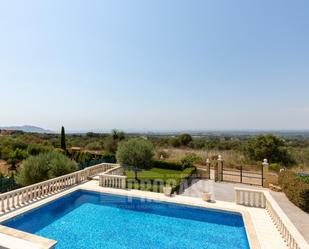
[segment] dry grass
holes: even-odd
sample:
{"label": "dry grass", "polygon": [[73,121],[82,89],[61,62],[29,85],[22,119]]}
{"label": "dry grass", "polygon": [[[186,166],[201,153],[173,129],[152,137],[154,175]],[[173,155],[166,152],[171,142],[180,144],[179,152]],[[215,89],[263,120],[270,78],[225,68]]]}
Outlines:
{"label": "dry grass", "polygon": [[161,149],[164,151],[168,154],[168,160],[173,161],[179,161],[183,158],[185,154],[190,153],[194,153],[201,157],[206,163],[206,158],[211,158],[220,155],[227,161],[236,161],[242,158],[244,158],[243,154],[239,152],[229,150],[229,151],[209,150],[198,150],[187,148],[168,148],[166,149]]}
{"label": "dry grass", "polygon": [[[178,162],[188,153],[194,153],[201,157],[204,163],[200,165],[204,165],[206,164],[206,160],[207,158],[211,159],[212,166],[213,165],[214,165],[216,161],[216,156],[221,155],[225,163],[225,167],[230,168],[238,168],[242,165],[244,169],[249,170],[260,170],[261,165],[255,165],[248,163],[250,162],[245,161],[245,156],[241,152],[230,150],[209,150],[201,149],[203,150],[198,150],[187,148],[161,148],[163,149],[158,149],[158,151],[164,151],[168,156],[167,161]],[[159,159],[159,155],[157,155],[157,159]]]}
{"label": "dry grass", "polygon": [[9,166],[6,161],[2,160],[0,160],[0,172],[4,175],[8,175],[9,173],[9,169],[8,171]]}
{"label": "dry grass", "polygon": [[275,185],[278,185],[278,175],[274,173],[270,173],[269,175],[268,173],[268,182]]}

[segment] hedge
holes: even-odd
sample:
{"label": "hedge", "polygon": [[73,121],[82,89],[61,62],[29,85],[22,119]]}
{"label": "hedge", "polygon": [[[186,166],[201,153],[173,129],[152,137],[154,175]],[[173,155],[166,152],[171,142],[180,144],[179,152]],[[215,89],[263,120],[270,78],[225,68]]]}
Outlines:
{"label": "hedge", "polygon": [[309,213],[309,183],[305,181],[295,173],[291,171],[284,171],[279,174],[279,178],[278,181],[284,192],[290,201],[303,210]]}
{"label": "hedge", "polygon": [[[184,176],[179,184],[173,188],[173,192],[177,192],[175,193],[180,194],[186,189],[183,189],[191,185],[192,181],[192,180],[196,178],[197,169],[194,167],[192,168],[188,168],[184,170],[184,171],[186,175]],[[184,184],[184,186],[181,185]]]}
{"label": "hedge", "polygon": [[16,182],[14,178],[14,176],[8,177],[4,177],[4,176],[0,174],[0,193],[2,193],[13,190],[18,188],[19,186]]}
{"label": "hedge", "polygon": [[182,170],[186,168],[182,165],[184,164],[173,162],[169,162],[161,160],[153,160],[152,162],[152,166],[156,168],[168,169],[175,170]]}

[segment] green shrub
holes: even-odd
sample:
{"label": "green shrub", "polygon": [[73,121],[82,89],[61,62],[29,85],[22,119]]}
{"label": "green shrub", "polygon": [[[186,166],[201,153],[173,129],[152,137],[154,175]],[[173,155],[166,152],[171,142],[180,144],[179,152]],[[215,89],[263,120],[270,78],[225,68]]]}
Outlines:
{"label": "green shrub", "polygon": [[279,178],[278,181],[283,190],[283,191],[291,202],[292,202],[297,206],[306,212],[309,212],[309,183],[307,183],[300,178],[297,174],[291,171],[284,171],[279,174]]}
{"label": "green shrub", "polygon": [[178,137],[174,137],[172,138],[171,138],[169,142],[171,146],[175,147],[179,147],[181,144],[180,139]]}
{"label": "green shrub", "polygon": [[52,147],[45,146],[40,144],[30,144],[27,149],[28,154],[31,155],[37,155],[42,153],[46,153],[52,150]]}
{"label": "green shrub", "polygon": [[205,140],[201,139],[196,139],[192,141],[187,145],[191,148],[194,149],[201,149],[205,148],[206,144]]}
{"label": "green shrub", "polygon": [[308,184],[309,184],[309,175],[303,175],[305,176],[301,175],[298,175],[299,179],[304,182]]}
{"label": "green shrub", "polygon": [[244,147],[245,154],[247,155],[249,159],[257,161],[261,161],[266,158],[272,163],[279,163],[288,166],[294,165],[295,161],[288,151],[284,146],[285,146],[284,140],[278,137],[271,135],[259,135],[249,140]]}
{"label": "green shrub", "polygon": [[203,161],[203,159],[199,156],[194,153],[187,153],[181,160],[182,165],[183,169],[194,166],[195,163],[202,163]]}
{"label": "green shrub", "polygon": [[73,159],[78,163],[86,163],[92,160],[93,158],[92,154],[88,152],[76,152],[75,154],[74,152]]}
{"label": "green shrub", "polygon": [[48,174],[49,179],[50,179],[67,174],[71,173],[77,170],[77,164],[65,156],[61,154],[50,155],[50,168]]}
{"label": "green shrub", "polygon": [[177,192],[179,195],[180,188],[182,183],[186,181],[189,181],[190,185],[193,178],[194,174],[196,174],[197,170],[195,167],[189,167],[191,168],[187,168],[183,170],[182,178],[180,182],[175,186],[173,188],[173,192]]}
{"label": "green shrub", "polygon": [[27,151],[26,151],[22,149],[17,148],[17,149],[14,150],[16,151],[11,152],[8,159],[8,163],[11,164],[11,169],[16,169],[16,164],[20,162],[24,159],[28,157],[28,155]]}
{"label": "green shrub", "polygon": [[78,169],[76,163],[72,161],[64,155],[60,153],[52,152],[48,152],[50,153],[40,154],[36,156],[31,156],[23,162],[21,169],[16,176],[16,180],[19,185],[25,186],[29,185],[46,180],[66,174],[73,172]]}
{"label": "green shrub", "polygon": [[114,153],[108,152],[103,152],[101,159],[105,162],[110,163],[116,163],[117,159],[116,161],[116,155]]}
{"label": "green shrub", "polygon": [[62,150],[64,149],[59,148],[55,148],[53,151],[56,153],[60,153],[61,154],[66,155],[66,151]]}
{"label": "green shrub", "polygon": [[13,190],[19,187],[16,182],[14,176],[14,174],[12,174],[8,177],[3,176],[3,175],[0,171],[0,193],[2,193]]}
{"label": "green shrub", "polygon": [[269,169],[273,171],[278,172],[280,171],[281,167],[278,163],[273,163],[269,165]]}

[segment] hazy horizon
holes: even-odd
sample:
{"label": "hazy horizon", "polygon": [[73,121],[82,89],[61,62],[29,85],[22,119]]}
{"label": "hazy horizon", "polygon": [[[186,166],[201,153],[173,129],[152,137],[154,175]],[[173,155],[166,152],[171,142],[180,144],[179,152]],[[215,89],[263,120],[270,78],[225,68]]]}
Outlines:
{"label": "hazy horizon", "polygon": [[248,1],[244,0],[231,1],[181,0],[162,1],[122,0],[94,0],[90,2],[78,0],[58,1],[14,0],[0,2],[0,30],[3,35],[0,41],[0,126],[7,126],[28,124],[56,131],[63,125],[68,131],[123,130],[161,131],[190,130],[241,130],[309,130],[309,18],[308,13],[309,1],[303,0],[284,2],[277,0]]}
{"label": "hazy horizon", "polygon": [[[300,134],[305,133],[309,133],[309,129],[300,129],[292,130],[282,129],[284,130],[276,129],[219,129],[177,129],[179,130],[168,129],[164,130],[160,129],[139,129],[131,128],[119,129],[115,128],[97,129],[85,129],[73,130],[65,128],[66,133],[70,133],[72,134],[92,132],[97,133],[109,133],[115,130],[120,130],[130,134],[137,133],[144,134],[148,133],[161,134],[177,134],[184,133],[199,134],[197,133],[206,134],[213,134],[218,133],[222,134],[225,133],[230,134],[228,133],[245,134],[259,134],[272,133],[277,134],[281,133],[286,134],[293,133]],[[60,134],[61,130],[61,126],[57,129],[51,129],[44,127],[37,126],[26,124],[28,125],[23,125],[1,126],[0,124],[0,129],[11,128],[9,129],[15,128],[20,129],[25,127],[27,128],[31,127],[32,128],[39,128],[49,132],[56,133]]]}

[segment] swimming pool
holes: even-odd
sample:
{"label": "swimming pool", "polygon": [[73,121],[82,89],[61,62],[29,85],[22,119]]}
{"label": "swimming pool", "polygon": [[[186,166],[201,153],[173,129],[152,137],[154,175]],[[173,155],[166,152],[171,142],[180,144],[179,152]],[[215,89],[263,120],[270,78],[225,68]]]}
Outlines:
{"label": "swimming pool", "polygon": [[157,248],[170,249],[198,248],[217,249],[221,248],[238,249],[250,249],[243,220],[241,215],[237,213],[216,211],[203,208],[151,201],[147,201],[137,198],[130,198],[82,190],[78,190],[43,206],[4,222],[1,224],[10,227],[58,241],[56,248],[61,249],[94,248],[105,248],[122,249],[126,248],[143,249]]}

